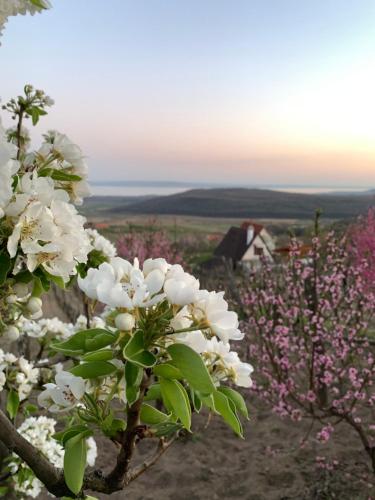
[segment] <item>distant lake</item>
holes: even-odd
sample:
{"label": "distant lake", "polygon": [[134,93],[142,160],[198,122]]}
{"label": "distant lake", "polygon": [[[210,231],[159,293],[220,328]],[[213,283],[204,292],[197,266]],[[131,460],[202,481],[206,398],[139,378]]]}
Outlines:
{"label": "distant lake", "polygon": [[115,186],[97,185],[89,184],[93,195],[102,196],[144,196],[148,195],[163,196],[174,194],[186,191],[193,188],[185,187],[159,186],[132,186],[134,185],[127,186],[125,185]]}
{"label": "distant lake", "polygon": [[[211,186],[195,184],[187,184],[178,185],[178,183],[167,183],[164,185],[158,182],[154,184],[150,183],[134,183],[129,184],[121,183],[114,185],[109,185],[96,183],[91,185],[91,190],[93,195],[102,196],[145,196],[149,195],[164,196],[183,192],[191,189],[217,187],[230,187],[228,186]],[[371,186],[362,188],[338,187],[306,187],[284,186],[280,187],[276,186],[255,186],[259,189],[266,189],[294,193],[314,194],[321,193],[343,192],[351,193],[355,192],[359,193],[371,189]],[[252,187],[250,186],[230,186],[233,187]]]}

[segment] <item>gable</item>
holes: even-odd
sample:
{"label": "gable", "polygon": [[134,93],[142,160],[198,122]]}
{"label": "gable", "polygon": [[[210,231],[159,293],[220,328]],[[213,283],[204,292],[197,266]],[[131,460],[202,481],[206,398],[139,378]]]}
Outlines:
{"label": "gable", "polygon": [[267,245],[263,239],[258,234],[253,240],[241,259],[242,261],[259,260],[263,257],[265,257],[268,259],[273,260],[272,255]]}

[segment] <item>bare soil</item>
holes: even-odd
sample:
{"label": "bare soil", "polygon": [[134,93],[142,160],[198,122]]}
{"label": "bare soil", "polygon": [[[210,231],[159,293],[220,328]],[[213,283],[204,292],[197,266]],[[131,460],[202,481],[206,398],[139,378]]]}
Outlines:
{"label": "bare soil", "polygon": [[[227,426],[216,416],[205,430],[207,415],[197,415],[194,422],[194,433],[171,446],[154,467],[128,486],[125,491],[110,495],[99,495],[99,499],[160,500],[208,500],[227,499],[260,500],[319,499],[362,500],[375,498],[375,488],[368,482],[372,480],[372,473],[367,473],[369,480],[360,479],[368,470],[368,463],[357,438],[350,428],[342,427],[329,444],[322,445],[311,440],[309,444],[303,447],[298,446],[309,427],[307,423],[301,425],[279,419],[255,400],[250,400],[251,420],[245,423],[245,440],[238,439]],[[114,462],[116,450],[113,445],[99,443],[100,453],[97,465],[108,471]],[[338,467],[332,473],[316,468],[316,455],[338,460]],[[150,452],[152,444],[145,441],[140,444],[136,457],[137,462],[143,461]]]}

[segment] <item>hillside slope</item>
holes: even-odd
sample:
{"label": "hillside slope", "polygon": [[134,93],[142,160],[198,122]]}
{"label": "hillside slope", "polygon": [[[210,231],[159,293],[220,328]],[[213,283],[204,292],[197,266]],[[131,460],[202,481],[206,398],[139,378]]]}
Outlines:
{"label": "hillside slope", "polygon": [[188,215],[212,217],[267,218],[289,218],[310,219],[317,208],[322,210],[322,216],[328,218],[349,218],[365,212],[370,206],[375,204],[375,195],[327,195],[290,193],[259,189],[225,188],[218,189],[196,189],[172,195],[156,197],[144,200],[134,200],[134,203],[126,203],[122,205],[117,201],[116,206],[107,209],[109,213],[158,214]]}

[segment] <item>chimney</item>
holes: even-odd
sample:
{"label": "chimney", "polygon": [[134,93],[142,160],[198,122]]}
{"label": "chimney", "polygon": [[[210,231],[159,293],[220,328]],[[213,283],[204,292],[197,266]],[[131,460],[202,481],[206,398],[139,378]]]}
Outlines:
{"label": "chimney", "polygon": [[254,226],[250,225],[248,225],[247,230],[247,245],[249,245],[253,239],[254,235]]}

